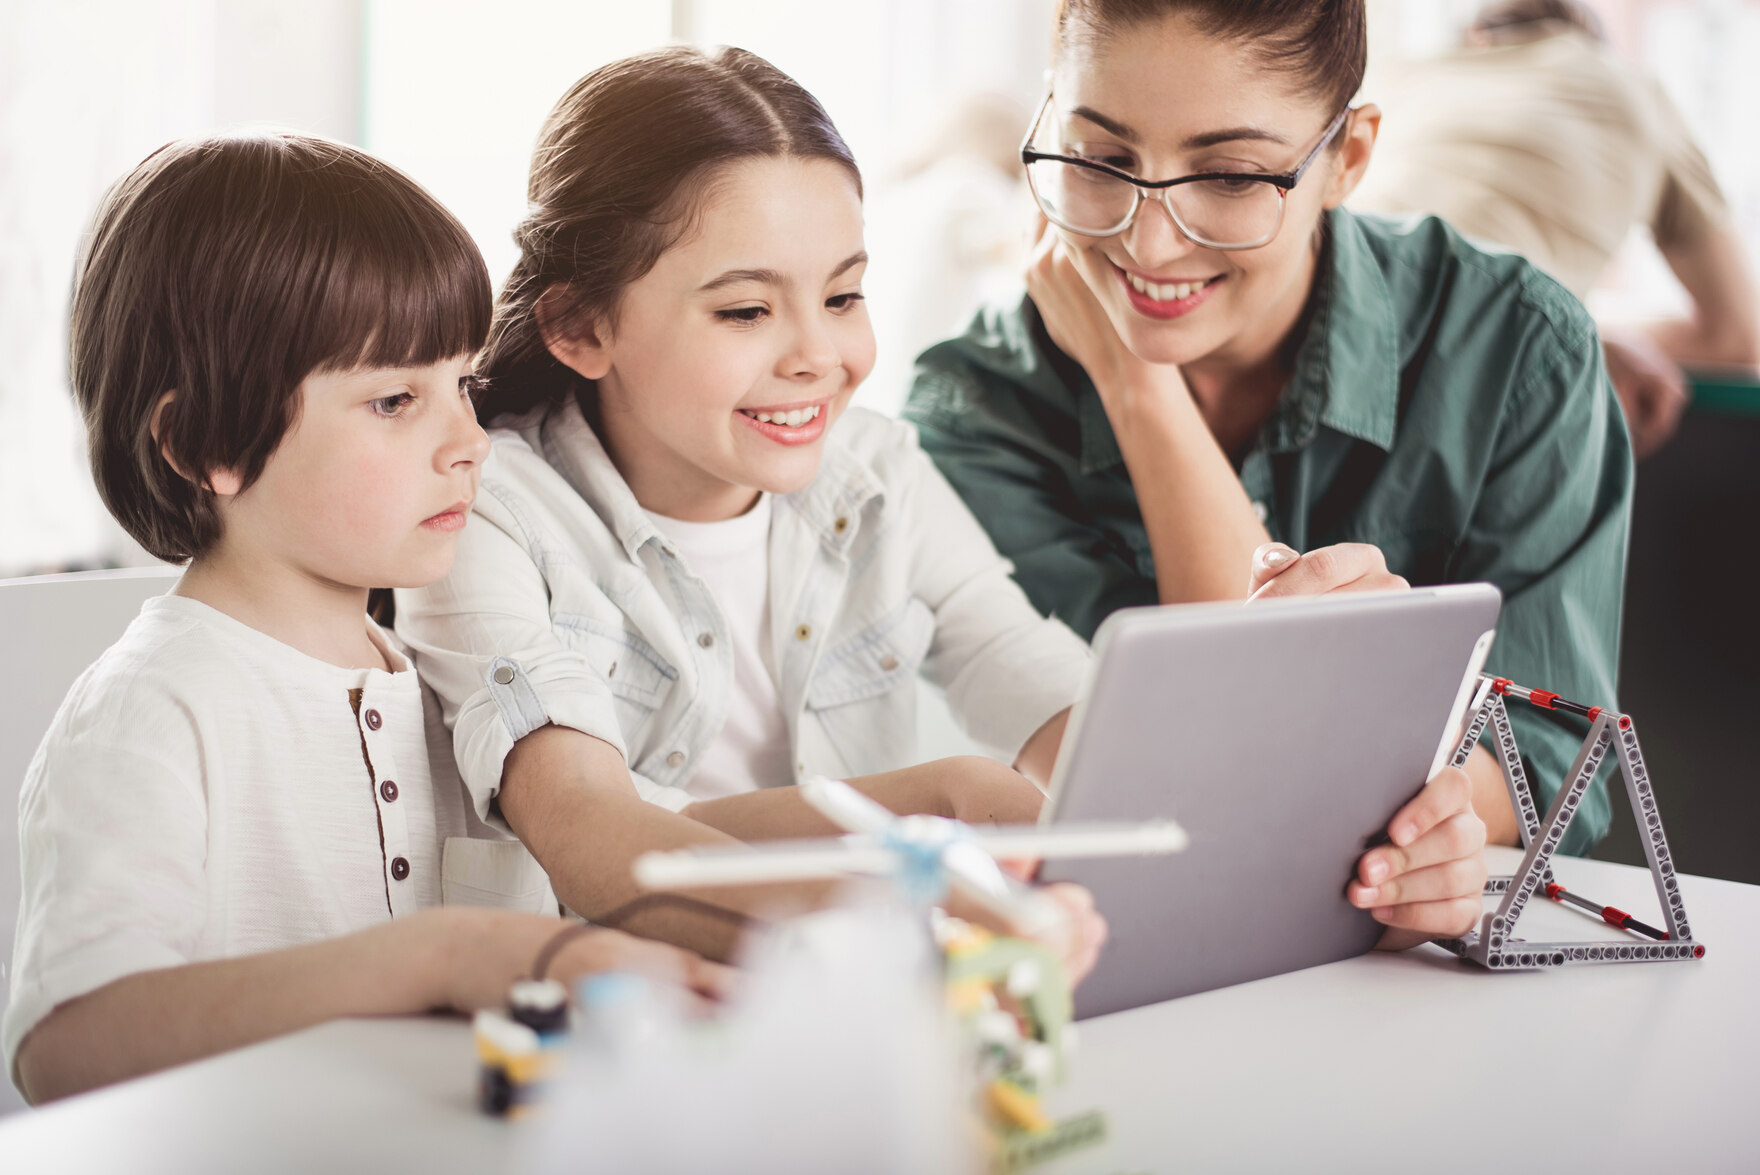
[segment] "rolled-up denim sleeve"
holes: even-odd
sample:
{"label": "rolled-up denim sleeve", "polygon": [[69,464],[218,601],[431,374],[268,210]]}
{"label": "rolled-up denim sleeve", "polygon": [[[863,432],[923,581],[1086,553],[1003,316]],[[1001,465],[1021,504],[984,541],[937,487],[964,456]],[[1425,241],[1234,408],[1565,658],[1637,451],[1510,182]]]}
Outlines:
{"label": "rolled-up denim sleeve", "polygon": [[[1592,330],[1585,327],[1580,338],[1562,339],[1527,384],[1511,395],[1479,498],[1448,578],[1455,581],[1486,580],[1497,584],[1506,597],[1488,671],[1593,706],[1616,708],[1616,670],[1633,475],[1630,442]],[[1517,703],[1509,708],[1513,731],[1542,812],[1562,785],[1586,732],[1572,720]],[[1590,788],[1560,848],[1565,853],[1586,854],[1607,831],[1611,817],[1606,769]]]}
{"label": "rolled-up denim sleeve", "polygon": [[1044,618],[1012,577],[1012,564],[998,553],[984,529],[913,438],[910,444],[908,523],[915,540],[912,556],[912,593],[934,610],[936,631],[923,667],[924,675],[945,690],[953,715],[970,737],[1013,756],[1042,725],[1078,699],[1091,657],[1086,642],[1060,620]]}
{"label": "rolled-up denim sleeve", "polygon": [[452,739],[458,766],[480,817],[488,821],[500,784],[505,758],[520,738],[547,724],[569,727],[605,741],[627,756],[610,691],[602,675],[556,634],[549,611],[550,591],[528,542],[516,536],[517,524],[499,511],[487,486],[460,537],[451,573],[429,587],[396,591],[396,630],[414,654],[421,677],[437,692]]}

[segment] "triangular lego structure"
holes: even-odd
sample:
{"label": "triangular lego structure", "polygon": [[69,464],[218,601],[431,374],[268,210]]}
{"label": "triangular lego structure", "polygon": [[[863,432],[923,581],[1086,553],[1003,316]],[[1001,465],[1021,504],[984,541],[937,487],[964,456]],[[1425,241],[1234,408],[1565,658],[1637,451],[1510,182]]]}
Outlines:
{"label": "triangular lego structure", "polygon": [[[1706,949],[1692,938],[1651,784],[1631,716],[1567,701],[1549,692],[1521,687],[1503,678],[1482,677],[1470,720],[1450,762],[1459,768],[1490,724],[1512,805],[1519,819],[1525,854],[1516,875],[1488,879],[1484,892],[1505,895],[1495,912],[1486,914],[1479,930],[1438,944],[1468,960],[1498,971],[1582,964],[1703,958]],[[1554,881],[1552,857],[1610,747],[1614,750],[1640,832],[1667,929],[1648,927],[1622,911],[1585,900]],[[1542,708],[1577,713],[1589,719],[1592,726],[1571,768],[1568,784],[1560,789],[1543,821],[1539,820],[1508,717],[1505,698],[1511,696]],[[1592,911],[1608,924],[1634,932],[1615,941],[1529,942],[1513,935],[1519,917],[1537,889],[1547,897]]]}

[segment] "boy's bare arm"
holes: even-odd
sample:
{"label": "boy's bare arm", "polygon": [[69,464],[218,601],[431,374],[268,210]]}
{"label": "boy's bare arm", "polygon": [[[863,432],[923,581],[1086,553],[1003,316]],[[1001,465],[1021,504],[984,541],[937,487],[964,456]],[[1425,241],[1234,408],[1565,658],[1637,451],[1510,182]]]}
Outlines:
{"label": "boy's bare arm", "polygon": [[[466,1011],[502,1005],[512,982],[526,975],[538,953],[566,923],[554,917],[485,909],[445,908],[429,910],[340,937],[294,948],[144,972],[122,978],[55,1008],[23,1040],[15,1062],[20,1087],[30,1101],[38,1104],[345,1017],[409,1014],[445,1009]],[[663,945],[604,930],[569,942],[557,955],[548,972],[559,979],[606,968],[636,969],[679,982],[704,995],[718,994],[726,979],[723,969]]]}
{"label": "boy's bare arm", "polygon": [[340,938],[280,951],[143,972],[122,978],[56,1008],[32,1030],[20,1047],[16,1063],[21,1089],[36,1104],[308,1027],[336,1017],[422,1011],[445,1003],[438,975],[437,942],[425,942],[415,919],[386,924]]}

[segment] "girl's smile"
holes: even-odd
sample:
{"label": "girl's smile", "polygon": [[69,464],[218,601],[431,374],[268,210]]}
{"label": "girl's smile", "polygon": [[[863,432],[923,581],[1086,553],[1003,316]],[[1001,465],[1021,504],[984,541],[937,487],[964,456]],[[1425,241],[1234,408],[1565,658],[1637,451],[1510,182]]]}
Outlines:
{"label": "girl's smile", "polygon": [[762,409],[740,409],[736,412],[765,439],[784,445],[797,445],[810,443],[820,437],[828,426],[827,408],[830,402],[824,400],[806,404],[780,405]]}
{"label": "girl's smile", "polygon": [[684,237],[665,251],[649,271],[623,288],[611,321],[551,349],[557,357],[597,384],[597,433],[641,506],[682,521],[713,521],[743,515],[761,492],[787,494],[806,486],[818,472],[825,435],[874,364],[875,343],[860,287],[866,264],[859,190],[847,168],[830,160],[762,157],[731,164],[708,183]]}

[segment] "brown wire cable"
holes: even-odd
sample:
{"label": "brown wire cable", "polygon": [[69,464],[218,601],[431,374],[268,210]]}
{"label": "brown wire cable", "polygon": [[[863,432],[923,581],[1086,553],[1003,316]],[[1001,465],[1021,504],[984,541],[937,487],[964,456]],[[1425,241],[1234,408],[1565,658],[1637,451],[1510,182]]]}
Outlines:
{"label": "brown wire cable", "polygon": [[737,924],[742,930],[755,926],[769,926],[767,921],[699,899],[672,893],[649,893],[634,899],[602,916],[595,922],[579,922],[562,928],[549,938],[534,959],[531,973],[533,981],[541,981],[558,954],[570,941],[589,932],[618,928],[630,918],[656,906],[678,907]]}

